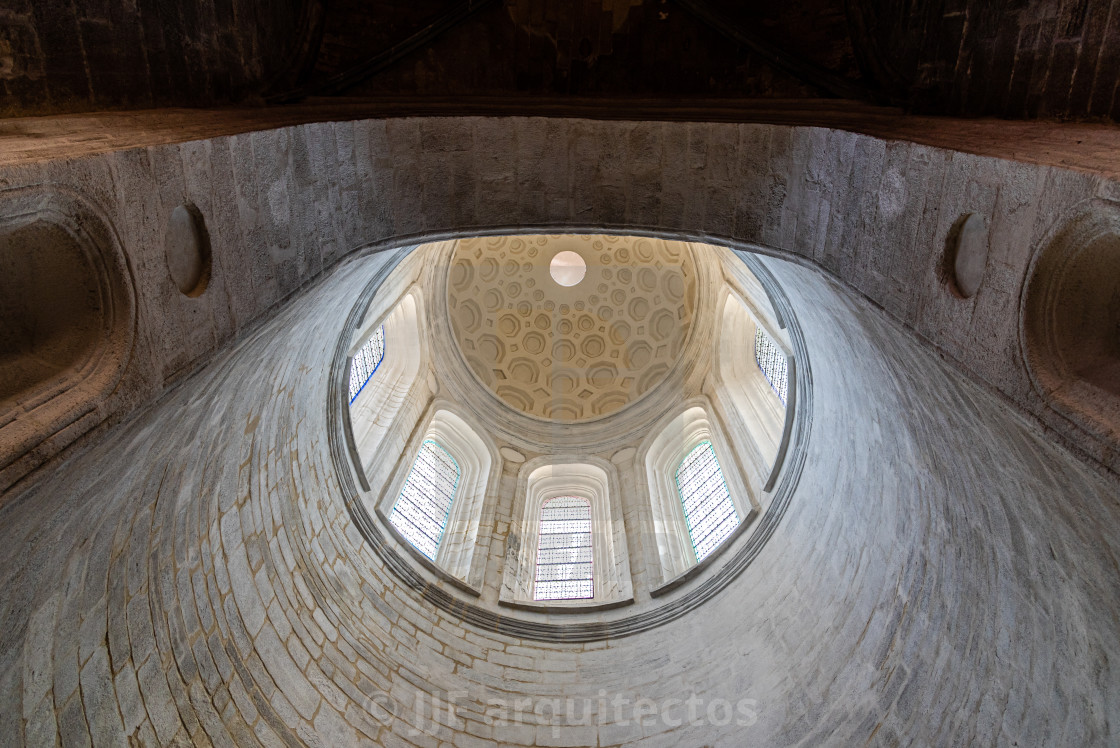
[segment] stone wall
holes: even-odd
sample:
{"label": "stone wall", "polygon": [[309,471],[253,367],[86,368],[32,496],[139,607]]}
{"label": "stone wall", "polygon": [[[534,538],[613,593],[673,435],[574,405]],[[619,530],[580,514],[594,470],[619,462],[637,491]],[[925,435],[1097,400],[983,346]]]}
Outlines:
{"label": "stone wall", "polygon": [[[74,191],[112,231],[125,256],[135,304],[134,341],[117,388],[98,406],[99,425],[68,454],[57,453],[81,434],[69,433],[4,475],[21,483],[5,494],[0,522],[0,733],[27,744],[120,743],[130,734],[145,743],[288,744],[619,745],[864,742],[1087,744],[1116,742],[1117,625],[1108,601],[1117,599],[1117,445],[1058,415],[1034,391],[1019,348],[1019,302],[1033,254],[1073,215],[1120,198],[1117,182],[1082,172],[969,155],[827,129],[758,125],[642,123],[469,118],[326,123],[3,168],[3,185]],[[423,603],[367,547],[342,505],[326,438],[327,371],[338,332],[357,294],[389,253],[350,256],[362,246],[494,225],[635,228],[756,241],[793,262],[767,261],[798,309],[814,373],[814,414],[806,471],[775,536],[731,587],[685,618],[628,638],[580,644],[530,642],[484,633]],[[171,281],[164,258],[165,227],[175,207],[187,201],[204,215],[214,256],[211,283],[200,296],[185,296]],[[955,295],[942,270],[946,236],[963,211],[985,212],[991,225],[987,271],[976,297]],[[455,695],[458,715],[437,729],[421,717]],[[632,722],[639,697],[661,710],[641,727]],[[546,717],[573,698],[573,724]],[[696,695],[701,724],[691,724],[681,700]],[[725,726],[720,698],[742,709]]]}
{"label": "stone wall", "polygon": [[[1085,428],[1053,410],[1032,385],[1020,344],[1020,300],[1033,256],[1061,227],[1100,200],[1109,205],[1120,199],[1120,182],[1090,174],[977,156],[821,128],[758,125],[602,122],[524,118],[405,119],[323,123],[78,158],[5,167],[0,175],[11,188],[48,183],[75,190],[100,209],[128,257],[136,308],[136,340],[120,384],[99,407],[101,425],[113,423],[153,398],[279,303],[358,246],[391,244],[442,232],[503,226],[644,228],[760,243],[777,254],[813,263],[872,300],[979,381],[998,392],[1056,438],[1108,472],[1120,469],[1119,436]],[[214,267],[208,291],[197,298],[182,295],[170,280],[164,256],[165,227],[177,205],[193,203],[207,221]],[[946,237],[967,211],[988,215],[990,247],[984,281],[974,298],[960,298],[944,275]],[[3,474],[8,485],[82,435],[72,430]]]}
{"label": "stone wall", "polygon": [[1089,745],[1116,741],[1119,633],[1109,601],[1118,597],[1116,488],[1023,422],[1000,400],[957,373],[880,310],[810,268],[767,260],[796,307],[813,367],[814,405],[807,466],[788,512],[757,560],[724,592],[687,617],[635,636],[580,644],[534,642],[480,632],[453,616],[428,606],[373,554],[348,518],[327,446],[328,361],[353,300],[389,252],[349,259],[163,399],[84,454],[44,472],[37,485],[0,514],[0,731],[14,744],[115,744],[294,745],[615,746],[866,743]]}

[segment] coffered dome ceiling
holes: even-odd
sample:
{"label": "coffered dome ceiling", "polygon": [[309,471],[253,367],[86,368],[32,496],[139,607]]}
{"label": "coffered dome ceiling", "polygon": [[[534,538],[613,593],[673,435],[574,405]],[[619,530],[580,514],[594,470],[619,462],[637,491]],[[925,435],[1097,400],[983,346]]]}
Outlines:
{"label": "coffered dome ceiling", "polygon": [[[615,413],[642,396],[664,379],[687,341],[695,310],[697,274],[687,243],[635,237],[562,235],[483,237],[459,240],[452,255],[448,288],[448,306],[452,330],[466,362],[483,384],[513,409],[541,418],[566,422],[591,419]],[[576,252],[586,265],[586,274],[572,286],[561,285],[550,273],[551,260],[562,252]],[[563,257],[559,278],[566,283],[572,278],[569,254]]]}

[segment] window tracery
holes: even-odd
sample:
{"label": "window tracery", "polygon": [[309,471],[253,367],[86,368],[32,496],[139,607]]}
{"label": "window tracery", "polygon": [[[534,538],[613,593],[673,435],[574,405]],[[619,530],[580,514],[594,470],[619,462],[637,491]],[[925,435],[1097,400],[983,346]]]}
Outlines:
{"label": "window tracery", "polygon": [[785,353],[759,325],[756,329],[755,344],[755,358],[760,369],[783,405],[786,405],[788,386],[788,365]]}
{"label": "window tracery", "polygon": [[701,561],[723,542],[739,524],[739,519],[711,441],[704,441],[691,450],[682,461],[675,474],[676,481],[688,527],[689,534],[697,561]]}
{"label": "window tracery", "polygon": [[369,339],[355,354],[352,361],[349,378],[349,403],[353,403],[380,365],[384,357],[385,347],[384,325],[380,325]]}
{"label": "window tracery", "polygon": [[547,500],[540,511],[539,537],[534,590],[534,600],[588,599],[594,597],[592,531],[592,511],[590,502],[586,499],[574,496],[561,496]]}
{"label": "window tracery", "polygon": [[436,441],[430,439],[423,442],[411,469],[401,493],[393,507],[389,520],[413,546],[434,562],[444,533],[461,470],[454,458]]}

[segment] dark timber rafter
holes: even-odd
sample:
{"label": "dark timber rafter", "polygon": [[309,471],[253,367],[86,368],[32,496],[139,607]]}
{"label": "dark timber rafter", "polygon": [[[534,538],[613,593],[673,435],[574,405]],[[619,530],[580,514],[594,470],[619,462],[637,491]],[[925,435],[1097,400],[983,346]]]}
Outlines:
{"label": "dark timber rafter", "polygon": [[805,60],[745,29],[727,17],[705,0],[674,0],[678,5],[731,40],[742,45],[775,67],[831,96],[847,99],[885,103],[877,93],[856,82],[844,78],[814,63]]}
{"label": "dark timber rafter", "polygon": [[496,0],[462,0],[446,13],[412,35],[383,51],[378,53],[343,72],[317,83],[313,83],[296,90],[268,97],[268,103],[281,104],[294,102],[309,96],[337,94],[381,72],[410,53],[426,45],[445,32],[461,24],[480,10],[492,4]]}

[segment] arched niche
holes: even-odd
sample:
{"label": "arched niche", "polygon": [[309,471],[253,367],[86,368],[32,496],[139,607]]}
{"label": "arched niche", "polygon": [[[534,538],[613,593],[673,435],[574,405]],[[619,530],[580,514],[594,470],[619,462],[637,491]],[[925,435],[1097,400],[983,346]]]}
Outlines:
{"label": "arched niche", "polygon": [[413,413],[412,423],[426,399],[421,375],[427,366],[427,354],[424,334],[422,293],[416,286],[410,288],[388,315],[362,327],[349,354],[352,358],[380,326],[384,328],[385,347],[381,364],[350,405],[351,426],[361,462],[368,475],[399,415]]}
{"label": "arched niche", "polygon": [[[746,525],[759,513],[759,502],[743,479],[743,470],[725,433],[712,414],[710,403],[704,398],[697,398],[659,424],[639,449],[637,457],[643,468],[644,489],[649,497],[648,512],[644,513],[643,532],[654,539],[656,557],[646,559],[660,574],[662,585],[670,583],[698,566],[675,477],[682,460],[696,447],[707,440],[711,442],[735,507],[740,526]],[[714,558],[717,552],[704,561]]]}
{"label": "arched niche", "polygon": [[5,321],[0,327],[0,491],[104,419],[107,397],[114,390],[128,362],[134,336],[135,306],[130,272],[115,233],[96,208],[79,195],[55,187],[43,186],[0,191],[0,317]]}
{"label": "arched niche", "polygon": [[1067,223],[1043,246],[1033,261],[1023,298],[1022,333],[1024,354],[1035,388],[1050,406],[1091,433],[1115,442],[1120,432],[1120,205],[1097,200]]}
{"label": "arched niche", "polygon": [[[481,587],[495,505],[490,495],[497,487],[501,461],[495,446],[448,403],[436,401],[431,407],[422,428],[416,430],[404,453],[382,453],[380,461],[393,463],[392,474],[376,503],[376,512],[387,529],[414,558],[467,591],[477,595]],[[387,519],[403,488],[421,445],[428,440],[434,441],[454,459],[460,472],[458,481],[434,564],[409,544]]]}
{"label": "arched niche", "polygon": [[755,356],[756,333],[760,329],[788,355],[788,348],[779,329],[755,304],[733,288],[726,292],[718,325],[713,376],[716,406],[727,425],[729,441],[733,444],[742,466],[744,477],[752,495],[763,501],[765,488],[779,452],[786,419],[786,408],[761,370]]}
{"label": "arched niche", "polygon": [[[633,599],[623,515],[616,467],[601,459],[555,456],[534,459],[523,464],[519,471],[513,522],[507,535],[505,563],[500,602],[522,608],[559,612],[566,608],[574,610],[600,609],[628,603]],[[536,601],[534,595],[541,511],[546,502],[560,496],[579,496],[591,504],[594,594],[592,599]]]}

